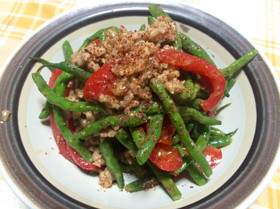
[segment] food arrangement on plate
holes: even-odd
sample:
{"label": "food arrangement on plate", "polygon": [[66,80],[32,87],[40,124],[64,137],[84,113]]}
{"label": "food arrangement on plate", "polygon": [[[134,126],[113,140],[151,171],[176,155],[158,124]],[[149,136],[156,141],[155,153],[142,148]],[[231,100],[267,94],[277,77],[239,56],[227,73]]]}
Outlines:
{"label": "food arrangement on plate", "polygon": [[[219,70],[206,51],[196,43],[186,34],[179,32],[174,21],[158,6],[153,4],[148,7],[151,14],[148,18],[148,25],[143,24],[139,30],[129,31],[122,25],[118,28],[114,26],[102,29],[86,39],[78,51],[74,53],[69,42],[64,41],[62,48],[66,60],[59,63],[52,63],[38,57],[30,58],[43,64],[32,76],[40,92],[48,99],[39,117],[43,119],[49,118],[55,140],[61,155],[84,170],[95,176],[99,175],[99,184],[105,188],[110,188],[115,181],[119,188],[131,192],[146,190],[160,184],[163,186],[173,200],[181,199],[181,193],[172,178],[184,172],[188,172],[190,179],[198,185],[206,184],[214,169],[222,159],[222,147],[230,145],[233,136],[236,132],[235,128],[229,133],[225,133],[217,127],[222,122],[215,117],[230,104],[219,107],[220,101],[225,97],[230,97],[229,92],[235,82],[235,73],[252,60],[257,54],[257,50],[252,50],[225,68]],[[128,184],[124,182],[123,173],[132,173],[140,178]],[[53,71],[48,84],[43,78],[40,73],[46,67]]]}

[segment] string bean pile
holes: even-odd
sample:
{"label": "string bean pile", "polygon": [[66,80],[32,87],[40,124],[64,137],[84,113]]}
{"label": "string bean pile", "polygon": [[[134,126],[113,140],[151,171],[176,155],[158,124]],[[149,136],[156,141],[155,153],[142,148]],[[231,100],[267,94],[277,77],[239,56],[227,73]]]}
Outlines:
{"label": "string bean pile", "polygon": [[[187,172],[193,182],[200,186],[206,184],[213,172],[214,165],[205,156],[209,151],[218,158],[221,154],[221,148],[231,144],[233,136],[237,130],[226,133],[216,127],[222,123],[216,116],[221,111],[229,106],[229,104],[219,108],[219,104],[222,99],[229,96],[230,90],[236,81],[235,74],[257,55],[257,51],[253,49],[225,68],[220,70],[204,49],[196,43],[186,34],[181,33],[176,27],[176,22],[157,5],[152,4],[148,7],[151,14],[148,18],[148,24],[143,24],[137,31],[127,31],[122,25],[118,28],[114,26],[101,29],[85,40],[75,53],[68,41],[64,42],[62,48],[66,60],[59,63],[52,63],[42,58],[32,56],[31,59],[42,64],[38,71],[31,75],[39,90],[47,100],[39,116],[40,120],[49,118],[53,133],[60,152],[65,158],[95,176],[99,174],[99,184],[104,187],[111,187],[115,181],[119,188],[129,192],[137,192],[161,185],[174,201],[181,199],[181,193],[173,180],[174,176]],[[45,66],[53,72],[48,83],[44,80],[40,73]],[[139,177],[137,181],[126,184],[123,173],[130,173]]]}

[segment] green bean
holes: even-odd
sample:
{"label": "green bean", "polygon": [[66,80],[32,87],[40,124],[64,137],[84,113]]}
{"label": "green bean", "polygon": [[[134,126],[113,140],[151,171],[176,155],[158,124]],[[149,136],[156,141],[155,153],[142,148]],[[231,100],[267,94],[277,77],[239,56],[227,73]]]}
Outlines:
{"label": "green bean", "polygon": [[208,180],[203,174],[200,169],[195,163],[191,163],[187,168],[187,170],[189,174],[197,185],[201,186],[206,184],[208,181]]}
{"label": "green bean", "polygon": [[99,40],[100,40],[99,44],[101,44],[105,39],[107,34],[107,30],[105,30],[101,32],[99,36]]}
{"label": "green bean", "polygon": [[99,175],[99,172],[94,170],[92,170],[89,172],[91,176],[95,177]]}
{"label": "green bean", "polygon": [[190,164],[194,163],[194,160],[190,157],[187,154],[179,144],[177,144],[173,146],[178,149],[183,159],[183,163],[181,167],[181,168],[178,169],[172,173],[175,176],[179,175],[181,173],[186,170],[189,166]]}
{"label": "green bean", "polygon": [[229,97],[229,92],[236,82],[236,79],[235,78],[231,78],[227,80],[226,79],[226,84],[224,92],[224,96]]}
{"label": "green bean", "polygon": [[168,17],[171,21],[173,21],[171,17],[161,8],[157,5],[155,4],[151,4],[147,7],[149,8],[149,12],[150,12],[152,16],[156,18],[164,15],[164,16]]}
{"label": "green bean", "polygon": [[214,127],[210,127],[210,136],[224,136],[225,134],[223,131],[218,128]]}
{"label": "green bean", "polygon": [[192,92],[192,94],[190,100],[191,100],[195,99],[198,95],[199,92],[201,88],[200,89],[200,84],[196,82],[195,81],[194,86]]}
{"label": "green bean", "polygon": [[112,139],[108,138],[104,138],[106,139],[100,140],[99,144],[100,152],[101,152],[104,159],[107,167],[112,174],[115,178],[117,182],[118,187],[121,189],[124,187],[124,180],[122,170],[117,158],[115,157],[113,148],[112,143]]}
{"label": "green bean", "polygon": [[66,61],[71,62],[71,55],[73,54],[73,50],[68,40],[67,40],[63,42],[62,47],[65,60]]}
{"label": "green bean", "polygon": [[147,133],[146,141],[145,139],[139,148],[138,146],[138,150],[136,155],[136,159],[139,164],[142,165],[147,161],[156,143],[159,138],[161,133],[164,115],[162,114],[155,114],[150,117],[149,126]]}
{"label": "green bean", "polygon": [[193,108],[199,111],[203,111],[200,105],[201,101],[203,100],[199,98],[194,99],[191,103],[188,104],[188,105]]}
{"label": "green bean", "polygon": [[155,21],[154,17],[150,16],[148,16],[148,23],[149,25],[153,23]]}
{"label": "green bean", "polygon": [[224,77],[227,77],[233,74],[250,62],[258,53],[259,52],[255,49],[254,49],[252,50],[251,50],[241,57],[235,61],[227,67],[220,70]]}
{"label": "green bean", "polygon": [[162,101],[165,111],[169,113],[170,119],[172,124],[180,135],[180,139],[182,143],[186,148],[190,154],[192,158],[196,161],[201,168],[205,174],[206,176],[210,176],[212,174],[212,170],[210,166],[202,153],[197,147],[191,138],[185,126],[185,124],[181,116],[177,110],[177,108],[174,102],[167,92],[163,85],[157,80],[154,78],[150,80],[149,84],[152,90],[159,96]]}
{"label": "green bean", "polygon": [[[55,83],[53,87],[54,92],[60,96],[63,96],[65,92],[66,87],[70,80],[71,80],[75,77],[73,75],[63,72],[64,73],[60,74]],[[69,41],[65,40],[62,46],[62,48],[66,62],[71,60],[71,55],[73,52],[72,48],[69,42]],[[44,106],[44,107],[39,116],[40,119],[44,119],[48,117],[50,115],[52,108],[52,106],[47,100]],[[70,75],[70,79],[68,76]]]}
{"label": "green bean", "polygon": [[64,96],[65,92],[70,81],[74,79],[74,75],[66,72],[62,72],[58,77],[56,80],[54,85],[53,88],[54,93],[55,93],[59,96]]}
{"label": "green bean", "polygon": [[41,63],[46,67],[52,67],[58,69],[59,69],[66,72],[74,75],[85,82],[92,74],[92,73],[86,71],[80,68],[79,67],[68,62],[52,63],[45,60],[41,58],[35,57],[30,57],[30,59],[37,61]]}
{"label": "green bean", "polygon": [[191,54],[204,60],[210,63],[215,66],[216,66],[214,62],[210,57],[206,51],[198,44],[195,42],[188,36],[186,34],[180,33],[182,42],[182,46],[184,50],[185,50]]}
{"label": "green bean", "polygon": [[129,150],[130,150],[134,153],[138,152],[137,151],[137,148],[135,144],[131,139],[132,139],[132,137],[129,133],[129,132],[123,129],[121,129],[116,135],[116,137],[121,144]]}
{"label": "green bean", "polygon": [[180,142],[180,137],[178,133],[177,132],[173,135],[172,140],[172,144],[174,145]]}
{"label": "green bean", "polygon": [[234,134],[235,136],[235,134],[238,130],[238,128],[233,131],[229,133],[225,134],[226,135],[232,137]]}
{"label": "green bean", "polygon": [[133,140],[137,147],[137,148],[141,147],[144,142],[146,137],[144,129],[141,127],[129,127]]}
{"label": "green bean", "polygon": [[148,176],[147,175],[151,172],[147,169],[146,165],[142,165],[142,166],[138,164],[136,160],[134,161],[130,164],[125,164],[123,163],[121,164],[123,172],[129,173],[133,173],[140,177]]}
{"label": "green bean", "polygon": [[49,117],[50,114],[52,110],[52,105],[48,102],[47,101],[44,105],[44,106],[41,112],[40,111],[39,119],[47,119],[45,118]]}
{"label": "green bean", "polygon": [[196,98],[204,99],[204,100],[208,98],[209,96],[209,91],[204,89],[202,89],[200,88],[196,96],[198,97]]}
{"label": "green bean", "polygon": [[[66,90],[68,84],[74,77],[73,75],[65,72],[62,72],[56,80],[54,86],[53,85],[53,90],[58,96],[62,96],[65,94],[65,90]],[[40,119],[44,119],[48,117],[51,112],[52,109],[52,105],[48,102],[50,101],[46,101],[44,107],[39,116]]]}
{"label": "green bean", "polygon": [[89,37],[85,39],[82,45],[80,46],[79,51],[86,47],[87,46],[93,41],[99,38],[100,38],[100,34],[104,31],[108,31],[106,30],[114,28],[118,33],[118,28],[117,28],[113,26],[109,26],[111,27],[104,28],[99,30],[95,33]]}
{"label": "green bean", "polygon": [[174,201],[179,200],[181,197],[181,193],[170,176],[170,174],[169,173],[162,170],[161,170],[148,161],[148,163],[149,167],[150,167],[157,178],[161,183],[164,187],[170,196]]}
{"label": "green bean", "polygon": [[72,111],[84,112],[89,111],[96,111],[101,112],[105,110],[102,106],[94,104],[87,102],[73,102],[63,97],[59,96],[52,91],[43,78],[39,73],[34,73],[33,72],[32,77],[40,92],[47,98],[48,102],[61,108],[65,110]]}
{"label": "green bean", "polygon": [[[162,184],[166,190],[173,200],[178,200],[181,198],[181,194],[177,187],[167,172],[163,171],[156,167],[149,161],[147,161],[147,163],[152,170],[154,174],[155,174],[157,178]],[[140,147],[142,143],[145,138],[145,133],[143,129],[144,128],[140,128],[130,127],[130,130],[134,141],[137,147]]]}
{"label": "green bean", "polygon": [[76,139],[81,139],[88,136],[92,135],[92,134],[100,132],[101,130],[110,126],[120,126],[124,127],[137,126],[144,124],[147,120],[147,119],[146,115],[138,113],[139,114],[135,113],[132,115],[112,115],[104,117],[99,120],[96,121],[89,124],[83,129],[78,133],[75,136]]}
{"label": "green bean", "polygon": [[221,114],[219,113],[222,111],[231,105],[231,103],[227,103],[229,104],[226,104],[221,107],[214,112],[215,115]]}
{"label": "green bean", "polygon": [[142,24],[139,29],[141,31],[146,29],[146,25],[144,24]]}
{"label": "green bean", "polygon": [[215,147],[219,148],[227,146],[230,144],[231,144],[232,140],[231,136],[230,135],[226,135],[224,136],[219,136],[211,137],[209,140],[208,144]]}
{"label": "green bean", "polygon": [[105,29],[99,34],[99,38],[100,42],[99,45],[102,44],[102,43],[105,39],[107,35],[107,33],[109,29],[113,29],[118,33],[119,33],[119,29],[117,27],[111,26],[113,27],[110,27],[106,29]]}
{"label": "green bean", "polygon": [[209,126],[203,126],[203,130],[204,129],[200,135],[199,136],[196,142],[196,145],[200,151],[203,151],[206,147],[208,143],[210,136],[210,130]]}
{"label": "green bean", "polygon": [[209,125],[221,125],[221,121],[211,117],[207,116],[203,114],[197,110],[196,109],[184,106],[179,106],[181,107],[177,107],[180,114],[182,118],[185,122],[187,122],[192,119],[202,124]]}
{"label": "green bean", "polygon": [[130,192],[136,192],[144,190],[144,191],[154,187],[160,184],[159,183],[158,179],[153,175],[149,175],[151,176],[143,177],[126,185],[125,187],[125,191]]}
{"label": "green bean", "polygon": [[194,125],[190,133],[189,131],[190,134],[190,137],[196,142],[201,133],[200,133],[199,129],[201,125],[200,123],[195,122],[193,123]]}
{"label": "green bean", "polygon": [[174,100],[177,104],[184,105],[189,105],[198,95],[201,90],[200,85],[199,83],[193,81],[193,80],[189,74],[184,75],[186,76],[184,85],[185,89],[179,94],[175,96],[174,95]]}
{"label": "green bean", "polygon": [[[163,171],[156,167],[149,161],[146,162],[153,171],[157,178],[162,184],[173,200],[179,200],[181,196],[181,194],[180,192],[167,172]],[[143,129],[144,128],[140,128],[130,127],[131,133],[134,141],[137,147],[140,147],[142,143],[145,139],[145,133]]]}
{"label": "green bean", "polygon": [[182,51],[182,44],[181,37],[178,31],[176,31],[176,34],[175,39],[171,45],[173,46],[175,50],[183,52]]}
{"label": "green bean", "polygon": [[[201,185],[199,186],[206,184],[208,180],[207,179],[203,174],[201,171],[191,158],[190,158],[188,153],[184,151],[182,147],[179,145],[174,146],[178,149],[182,156],[183,160],[183,164],[180,168],[173,172],[174,175],[177,175],[187,169],[187,170],[189,174],[197,185]],[[205,131],[201,134],[196,143],[196,145],[200,151],[203,151],[207,145],[208,144],[208,140],[210,135],[209,128],[208,126],[204,126]]]}
{"label": "green bean", "polygon": [[74,150],[78,152],[83,159],[89,162],[90,161],[92,160],[92,154],[85,146],[80,140],[74,138],[74,136],[71,131],[67,126],[65,122],[63,114],[60,108],[56,106],[53,106],[53,110],[55,122],[64,139],[66,140],[67,144],[71,146]]}
{"label": "green bean", "polygon": [[191,132],[193,129],[195,125],[196,124],[192,122],[188,122],[190,123],[186,124],[186,128],[188,132]]}
{"label": "green bean", "polygon": [[161,104],[157,102],[153,101],[149,101],[151,102],[148,102],[144,104],[139,105],[138,107],[133,110],[134,111],[143,113],[151,115],[150,114],[162,113],[163,112],[163,108]]}

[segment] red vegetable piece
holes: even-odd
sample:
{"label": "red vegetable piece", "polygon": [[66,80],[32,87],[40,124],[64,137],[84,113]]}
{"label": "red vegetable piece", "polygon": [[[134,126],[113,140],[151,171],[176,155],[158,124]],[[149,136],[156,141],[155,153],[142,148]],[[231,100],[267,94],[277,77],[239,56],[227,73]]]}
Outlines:
{"label": "red vegetable piece", "polygon": [[155,165],[162,170],[169,171],[169,172],[174,171],[178,169],[182,166],[183,162],[181,155],[178,149],[175,148],[170,145],[165,144],[161,143],[157,143],[154,148],[149,157],[150,161]]}
{"label": "red vegetable piece", "polygon": [[221,162],[222,158],[222,151],[219,149],[215,147],[211,146],[207,146],[204,150],[203,153],[205,157],[212,169],[214,168]]}
{"label": "red vegetable piece", "polygon": [[[88,162],[83,159],[78,152],[77,152],[71,147],[67,144],[67,149],[75,163],[80,167],[85,170],[98,170],[99,168],[91,163],[92,162]],[[69,118],[66,122],[67,125],[69,129],[73,132],[74,132],[75,128],[76,128],[74,123],[73,118]]]}
{"label": "red vegetable piece", "polygon": [[[68,160],[73,163],[78,165],[80,167],[85,170],[98,170],[99,168],[91,163],[84,160],[73,148],[69,146],[63,137],[57,126],[56,126],[53,113],[51,113],[49,117],[50,123],[54,137],[61,155]],[[59,70],[60,69],[55,69],[52,74],[50,78],[49,83],[50,88],[53,88],[55,82],[58,77],[63,71]],[[71,118],[66,121],[69,128],[72,132],[75,130],[74,122],[72,118]],[[72,87],[75,84],[73,83]],[[70,90],[69,87],[68,90]]]}
{"label": "red vegetable piece", "polygon": [[158,143],[164,143],[162,144],[172,145],[172,138],[174,134],[176,131],[176,129],[172,124],[168,115],[165,115],[164,118],[162,129],[162,131],[160,137],[158,141]]}
{"label": "red vegetable piece", "polygon": [[[59,76],[63,71],[59,69],[55,69],[52,73],[52,74],[49,80],[49,84],[48,84],[51,89],[53,89],[53,87],[55,83],[55,82]],[[69,95],[69,91],[75,87],[75,79],[74,79],[68,84],[70,84],[68,88],[67,87],[64,95],[65,97]]]}
{"label": "red vegetable piece", "polygon": [[111,70],[112,66],[112,64],[105,64],[98,70],[94,73],[92,75],[87,81],[84,87],[83,94],[84,92],[84,97],[86,101],[98,101],[99,97],[101,94],[108,95],[113,95],[112,91],[111,91],[114,86],[116,81],[116,77]]}
{"label": "red vegetable piece", "polygon": [[61,133],[55,123],[54,116],[52,112],[49,117],[50,123],[51,128],[53,133],[54,138],[59,150],[60,154],[65,158],[71,162],[75,164],[75,162],[72,157],[69,151],[68,152],[67,144]]}
{"label": "red vegetable piece", "polygon": [[49,80],[49,84],[48,84],[51,89],[52,89],[54,85],[56,80],[58,77],[63,71],[59,69],[55,69],[52,73],[50,79]]}
{"label": "red vegetable piece", "polygon": [[194,56],[185,53],[170,49],[161,49],[157,51],[157,56],[160,62],[169,64],[182,69],[182,70],[198,74],[202,77],[209,87],[210,95],[207,100],[202,100],[200,104],[204,111],[208,111],[215,107],[218,103],[222,97],[224,92],[225,86],[225,79],[221,72],[214,66],[206,61]]}
{"label": "red vegetable piece", "polygon": [[71,147],[67,144],[67,146],[68,150],[72,157],[75,163],[84,170],[89,170],[89,171],[93,170],[97,170],[100,168],[96,166],[90,162],[85,161],[80,155],[79,153],[78,153]]}
{"label": "red vegetable piece", "polygon": [[99,46],[100,42],[100,39],[97,39],[93,41],[96,45],[97,46]]}

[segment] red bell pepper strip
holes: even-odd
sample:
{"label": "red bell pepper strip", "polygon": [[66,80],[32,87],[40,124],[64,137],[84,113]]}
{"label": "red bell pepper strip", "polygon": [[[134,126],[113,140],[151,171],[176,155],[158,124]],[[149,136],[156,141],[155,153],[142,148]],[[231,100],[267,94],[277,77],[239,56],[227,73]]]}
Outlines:
{"label": "red bell pepper strip", "polygon": [[[72,157],[67,148],[67,144],[61,133],[55,123],[54,116],[52,112],[49,117],[50,123],[51,128],[53,133],[54,138],[59,150],[59,152],[62,156],[68,160],[73,163],[75,163]],[[56,80],[58,77],[63,71],[59,70],[60,69],[56,69],[53,71],[48,84],[50,88],[53,88],[54,85]]]}
{"label": "red bell pepper strip", "polygon": [[67,148],[67,144],[61,133],[55,123],[54,116],[52,112],[49,117],[50,123],[51,128],[53,133],[54,138],[59,150],[59,153],[65,158],[71,162],[75,164],[75,162],[72,157],[70,153]]}
{"label": "red bell pepper strip", "polygon": [[172,145],[173,141],[172,143],[172,138],[174,134],[176,131],[175,127],[172,124],[169,118],[168,114],[167,113],[164,117],[164,118],[161,134],[158,140],[158,143],[164,143],[162,144]]}
{"label": "red bell pepper strip", "polygon": [[222,155],[222,151],[219,149],[215,147],[212,146],[208,146],[204,149],[203,153],[205,157],[212,169],[216,167],[221,161],[223,156]]}
{"label": "red bell pepper strip", "polygon": [[149,160],[155,165],[162,170],[169,171],[169,172],[174,171],[178,169],[182,166],[183,162],[182,156],[181,155],[178,149],[173,147],[173,146],[161,143],[156,143],[156,144],[149,157]]}
{"label": "red bell pepper strip", "polygon": [[[84,170],[97,170],[100,168],[89,162],[85,161],[80,155],[79,153],[74,150],[71,146],[66,143],[67,149],[73,159],[76,164]],[[75,128],[76,128],[74,124],[73,118],[71,118],[66,121],[66,123],[67,125],[72,132],[74,132]]]}
{"label": "red bell pepper strip", "polygon": [[113,95],[112,90],[114,86],[116,81],[116,77],[112,71],[111,70],[113,64],[106,64],[102,66],[102,67],[92,74],[85,84],[83,91],[85,100],[88,101],[98,101],[99,97],[101,94],[108,95]]}
{"label": "red bell pepper strip", "polygon": [[56,80],[63,71],[59,69],[55,69],[52,73],[50,79],[49,78],[49,83],[48,84],[51,89],[53,89],[53,87],[55,83]]}
{"label": "red bell pepper strip", "polygon": [[98,167],[91,163],[93,162],[88,162],[84,160],[83,159],[74,149],[67,144],[67,148],[73,159],[76,164],[84,170],[89,170],[89,171],[93,170],[94,171],[99,170],[99,167]]}
{"label": "red bell pepper strip", "polygon": [[[80,167],[85,170],[98,170],[99,168],[93,164],[84,160],[83,159],[74,149],[69,146],[56,125],[55,122],[53,113],[51,113],[49,117],[51,128],[57,145],[60,153],[62,156],[71,162],[78,165]],[[52,74],[50,78],[49,83],[50,88],[53,88],[55,82],[58,77],[63,71],[59,70],[60,69],[55,69]],[[67,126],[69,127],[71,131],[74,131],[75,127],[72,119],[67,120]],[[74,88],[74,80],[73,80],[70,88]],[[70,89],[66,89],[65,95],[66,97]]]}
{"label": "red bell pepper strip", "polygon": [[157,56],[158,60],[162,63],[166,63],[173,66],[177,67],[185,71],[192,72],[200,75],[205,81],[209,85],[210,96],[205,100],[201,101],[200,105],[204,111],[208,111],[215,107],[223,96],[224,91],[226,82],[224,77],[220,71],[214,66],[206,61],[194,56],[185,53],[170,49],[161,49],[157,51]]}

